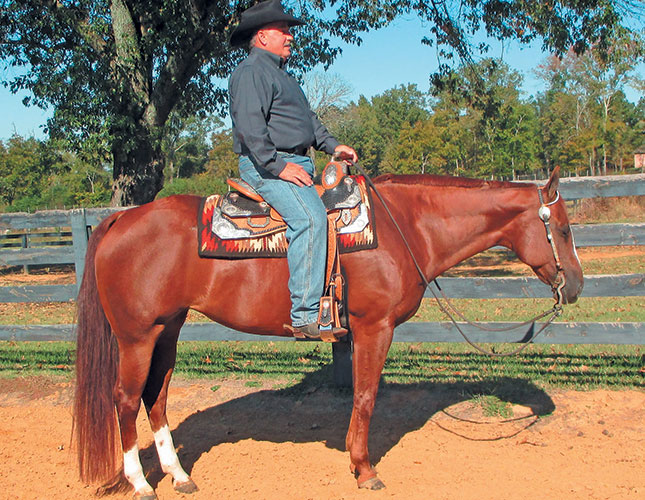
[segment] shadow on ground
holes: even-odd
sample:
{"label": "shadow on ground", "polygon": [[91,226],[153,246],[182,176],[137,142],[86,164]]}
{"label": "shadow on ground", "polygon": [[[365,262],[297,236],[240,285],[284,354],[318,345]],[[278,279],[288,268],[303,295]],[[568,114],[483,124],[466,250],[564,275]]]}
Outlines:
{"label": "shadow on ground", "polygon": [[[173,431],[173,437],[183,466],[189,474],[199,457],[222,443],[233,443],[246,439],[279,443],[284,442],[323,442],[330,448],[344,451],[346,434],[351,414],[352,402],[352,390],[333,387],[332,381],[332,367],[329,365],[309,374],[299,384],[283,389],[258,391],[192,414]],[[473,395],[493,394],[503,401],[531,408],[535,416],[549,415],[556,407],[547,393],[530,382],[522,379],[499,378],[490,381],[445,383],[422,382],[413,384],[381,383],[370,430],[369,448],[371,460],[375,464],[408,433],[421,428],[434,415],[457,403],[471,399]],[[148,481],[155,488],[163,477],[153,445],[141,451],[145,469],[150,471]]]}

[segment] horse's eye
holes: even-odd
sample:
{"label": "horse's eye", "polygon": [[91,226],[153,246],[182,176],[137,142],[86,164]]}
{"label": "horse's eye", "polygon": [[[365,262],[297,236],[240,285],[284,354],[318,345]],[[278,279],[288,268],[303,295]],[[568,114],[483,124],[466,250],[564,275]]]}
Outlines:
{"label": "horse's eye", "polygon": [[563,227],[560,231],[562,235],[565,239],[569,237],[570,233],[570,226],[566,225],[568,226]]}

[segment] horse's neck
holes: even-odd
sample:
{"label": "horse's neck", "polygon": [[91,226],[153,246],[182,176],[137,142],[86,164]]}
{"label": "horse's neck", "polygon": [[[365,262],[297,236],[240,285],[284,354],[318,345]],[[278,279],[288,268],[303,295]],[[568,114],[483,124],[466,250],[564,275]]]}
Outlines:
{"label": "horse's neck", "polygon": [[421,238],[425,238],[425,246],[427,250],[424,267],[429,277],[435,277],[462,261],[478,253],[497,245],[510,246],[507,237],[509,228],[516,224],[520,213],[526,208],[526,189],[509,187],[501,188],[490,188],[429,186],[427,194],[420,196],[420,206],[418,211],[415,206],[416,217],[422,218],[417,224],[421,229]]}

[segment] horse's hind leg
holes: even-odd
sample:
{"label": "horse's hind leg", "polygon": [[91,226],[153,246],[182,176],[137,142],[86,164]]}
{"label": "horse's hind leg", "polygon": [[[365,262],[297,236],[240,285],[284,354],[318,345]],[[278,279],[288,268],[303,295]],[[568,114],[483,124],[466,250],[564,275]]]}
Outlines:
{"label": "horse's hind leg", "polygon": [[156,344],[147,383],[143,392],[143,399],[149,418],[161,466],[164,473],[171,474],[175,490],[182,493],[192,493],[198,490],[196,485],[182,467],[176,452],[166,416],[166,405],[169,385],[176,359],[177,338],[181,327],[186,317],[186,313],[183,313],[166,327]]}
{"label": "horse's hind leg", "polygon": [[119,335],[119,362],[117,379],[114,391],[114,396],[120,428],[122,447],[124,455],[124,475],[133,487],[135,491],[134,495],[136,499],[144,499],[149,500],[157,498],[154,491],[145,478],[139,456],[139,450],[137,442],[136,420],[140,407],[142,394],[147,381],[156,339],[159,335],[164,326],[159,325],[135,342],[121,341]]}

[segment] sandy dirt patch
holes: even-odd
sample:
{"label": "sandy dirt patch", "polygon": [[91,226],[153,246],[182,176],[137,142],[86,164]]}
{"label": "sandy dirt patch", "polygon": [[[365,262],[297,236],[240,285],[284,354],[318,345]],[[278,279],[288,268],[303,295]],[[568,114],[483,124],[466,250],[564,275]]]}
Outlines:
{"label": "sandy dirt patch", "polygon": [[[273,381],[260,388],[247,387],[240,380],[175,381],[171,387],[168,412],[180,458],[201,490],[188,497],[173,492],[170,478],[160,472],[146,416],[139,415],[140,445],[148,478],[162,500],[177,498],[206,499],[381,499],[385,498],[426,499],[645,499],[645,391],[545,391],[518,380],[520,397],[514,403],[512,417],[486,417],[463,392],[446,385],[418,384],[410,386],[389,383],[381,388],[371,429],[371,458],[387,488],[377,492],[358,490],[349,469],[349,456],[344,450],[344,438],[351,410],[350,392],[315,386],[307,390],[275,389]],[[69,382],[56,382],[44,377],[0,381],[0,452],[3,498],[60,500],[94,498],[95,487],[82,485],[77,478],[74,453],[70,447],[72,386]],[[109,497],[114,499],[131,498],[130,492]]]}

